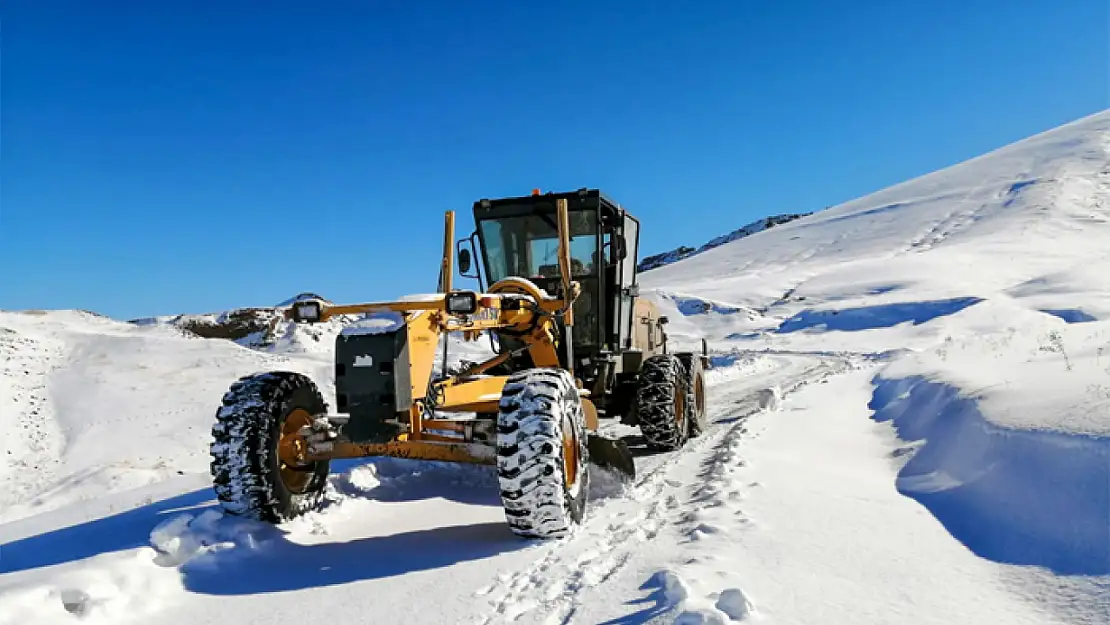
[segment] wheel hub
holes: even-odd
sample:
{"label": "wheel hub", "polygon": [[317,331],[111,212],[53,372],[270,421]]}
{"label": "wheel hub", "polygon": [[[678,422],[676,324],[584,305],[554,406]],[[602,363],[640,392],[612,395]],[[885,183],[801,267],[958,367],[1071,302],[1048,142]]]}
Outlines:
{"label": "wheel hub", "polygon": [[675,415],[677,424],[681,427],[684,423],[686,415],[686,402],[687,398],[685,389],[681,389],[675,393]]}
{"label": "wheel hub", "polygon": [[695,404],[698,415],[704,414],[705,408],[705,401],[704,382],[702,377],[698,376],[695,381]]}
{"label": "wheel hub", "polygon": [[307,449],[308,445],[300,431],[303,427],[311,425],[312,417],[305,409],[297,408],[290,412],[283,420],[277,449],[280,477],[285,486],[292,492],[302,492],[307,486],[313,474],[314,463],[306,461]]}
{"label": "wheel hub", "polygon": [[563,420],[562,436],[564,480],[567,489],[573,489],[578,480],[579,450],[579,446],[575,430],[574,431],[572,420],[565,416]]}

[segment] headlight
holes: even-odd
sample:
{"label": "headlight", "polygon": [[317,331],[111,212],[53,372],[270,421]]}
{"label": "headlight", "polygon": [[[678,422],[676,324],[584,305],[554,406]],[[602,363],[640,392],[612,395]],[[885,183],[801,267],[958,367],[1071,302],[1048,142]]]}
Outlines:
{"label": "headlight", "polygon": [[478,308],[478,299],[476,293],[467,291],[448,293],[446,300],[446,311],[453,314],[468,315],[474,314]]}
{"label": "headlight", "polygon": [[297,322],[307,322],[311,323],[319,321],[321,316],[321,308],[319,302],[299,302],[294,305],[293,312],[293,319]]}

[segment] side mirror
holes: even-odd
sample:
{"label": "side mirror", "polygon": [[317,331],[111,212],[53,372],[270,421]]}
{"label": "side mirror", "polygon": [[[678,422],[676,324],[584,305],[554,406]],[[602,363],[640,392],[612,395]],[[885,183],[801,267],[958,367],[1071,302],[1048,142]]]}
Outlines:
{"label": "side mirror", "polygon": [[[458,240],[456,243],[457,257],[457,271],[461,276],[480,280],[480,267],[474,265],[474,255],[477,249],[476,238],[477,234],[476,230],[470,237]],[[471,269],[475,269],[475,273],[470,273]]]}
{"label": "side mirror", "polygon": [[464,274],[468,273],[471,267],[471,254],[469,249],[463,248],[458,250],[458,270],[460,274]]}
{"label": "side mirror", "polygon": [[659,319],[659,324],[662,325],[669,323],[669,318],[666,316],[660,316]]}

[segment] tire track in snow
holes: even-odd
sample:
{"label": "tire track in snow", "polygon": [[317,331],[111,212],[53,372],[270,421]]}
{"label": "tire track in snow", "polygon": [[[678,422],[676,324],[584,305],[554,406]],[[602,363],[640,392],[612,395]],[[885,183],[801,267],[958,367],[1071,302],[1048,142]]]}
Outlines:
{"label": "tire track in snow", "polygon": [[[678,452],[638,458],[638,464],[650,466],[633,484],[614,496],[592,501],[589,520],[572,535],[544,546],[545,552],[531,567],[502,577],[475,592],[476,597],[487,601],[490,608],[473,622],[479,625],[513,622],[535,612],[546,614],[545,625],[566,625],[572,622],[584,590],[597,587],[612,578],[666,526],[688,526],[688,535],[713,530],[698,523],[695,507],[728,504],[729,493],[722,493],[720,467],[735,460],[735,444],[746,434],[745,419],[763,409],[772,409],[782,397],[824,378],[858,368],[863,359],[798,354],[772,357],[781,364],[775,371],[754,376],[753,380],[736,382],[726,379],[708,388],[725,391],[709,400],[710,407],[717,402],[709,429]],[[687,484],[670,477],[676,467],[692,463],[702,466],[697,484]]]}
{"label": "tire track in snow", "polygon": [[[679,485],[666,479],[667,470],[681,459],[680,455],[672,454],[654,466],[623,493],[612,499],[591,502],[590,520],[571,536],[547,546],[545,555],[529,568],[511,575],[475,592],[478,597],[493,595],[500,589],[504,594],[492,603],[493,611],[478,622],[484,625],[513,620],[537,608],[547,607],[552,615],[547,622],[565,623],[573,611],[565,603],[583,588],[605,582],[626,563],[634,545],[639,545],[655,537],[663,524],[665,511],[678,506],[678,500],[673,494],[663,499],[666,490]],[[635,506],[632,510],[610,510],[623,504],[653,501],[648,507]],[[703,447],[713,439],[703,436],[686,447]],[[576,555],[566,552],[567,549],[581,552]]]}

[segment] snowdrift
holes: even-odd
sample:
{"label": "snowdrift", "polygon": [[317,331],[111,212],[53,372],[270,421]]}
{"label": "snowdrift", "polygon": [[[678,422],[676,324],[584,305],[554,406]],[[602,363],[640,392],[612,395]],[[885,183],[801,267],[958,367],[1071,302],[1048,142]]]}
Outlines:
{"label": "snowdrift", "polygon": [[1107,537],[1110,502],[1110,438],[1059,432],[1026,430],[1001,427],[987,420],[974,400],[962,396],[959,388],[916,377],[892,379],[879,378],[872,404],[877,422],[892,422],[901,440],[921,444],[906,453],[910,456],[896,482],[900,491],[922,503],[952,534],[976,554],[1000,563],[1040,566],[1064,575],[1110,575],[1110,542]]}

